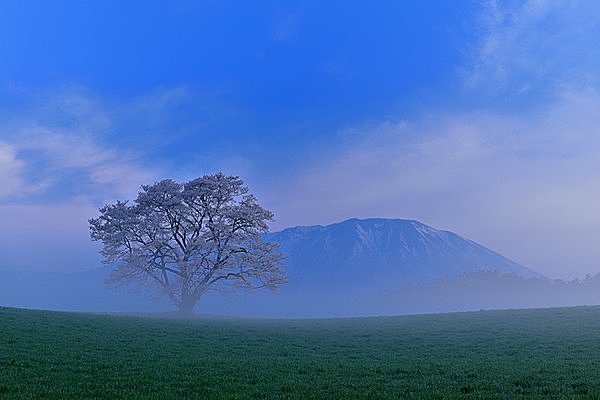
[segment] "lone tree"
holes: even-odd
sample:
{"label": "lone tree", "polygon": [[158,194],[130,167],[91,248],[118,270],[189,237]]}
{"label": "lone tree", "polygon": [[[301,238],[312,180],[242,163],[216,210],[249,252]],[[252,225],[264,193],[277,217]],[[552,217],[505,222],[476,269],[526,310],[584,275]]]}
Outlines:
{"label": "lone tree", "polygon": [[168,297],[173,304],[183,313],[192,313],[196,304],[207,291],[234,287],[275,289],[286,282],[285,274],[280,267],[282,256],[276,252],[276,243],[262,241],[262,235],[268,231],[267,221],[272,220],[273,214],[261,207],[240,178],[217,173],[192,180],[183,184],[168,180],[144,186],[133,203],[118,201],[100,208],[100,217],[89,220],[92,240],[102,242],[104,262],[115,266],[107,280],[110,285],[133,282],[149,285]]}

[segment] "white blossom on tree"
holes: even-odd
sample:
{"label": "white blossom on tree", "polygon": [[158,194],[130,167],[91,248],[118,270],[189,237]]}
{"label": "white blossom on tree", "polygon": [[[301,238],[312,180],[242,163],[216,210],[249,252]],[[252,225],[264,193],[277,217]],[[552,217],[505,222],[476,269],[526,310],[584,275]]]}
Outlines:
{"label": "white blossom on tree", "polygon": [[261,207],[240,178],[218,173],[201,177],[182,184],[169,179],[150,185],[144,185],[133,203],[118,201],[100,208],[100,217],[89,220],[92,240],[102,242],[104,262],[115,266],[106,282],[114,284],[134,282],[142,283],[157,289],[184,313],[191,313],[202,296],[208,291],[234,287],[275,289],[286,282],[285,272],[280,268],[282,257],[277,251],[275,243],[262,241],[263,234],[268,232],[267,221],[272,220],[273,214]]}

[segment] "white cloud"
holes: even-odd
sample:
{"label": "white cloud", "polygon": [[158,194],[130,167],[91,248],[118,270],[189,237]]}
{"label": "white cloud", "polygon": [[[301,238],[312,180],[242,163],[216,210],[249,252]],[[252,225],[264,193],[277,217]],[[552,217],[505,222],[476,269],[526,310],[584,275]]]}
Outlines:
{"label": "white cloud", "polygon": [[[0,135],[4,138],[0,150],[1,175],[3,187],[0,191],[0,198],[11,199],[29,203],[59,202],[68,202],[74,198],[88,197],[98,204],[120,198],[128,198],[136,194],[140,185],[153,181],[160,173],[158,163],[148,164],[144,162],[144,146],[128,149],[120,147],[118,137],[114,133],[113,111],[78,89],[68,90],[63,89],[54,96],[46,95],[40,97],[44,100],[24,110],[0,126]],[[146,96],[131,106],[141,115],[144,108],[143,103],[154,112],[172,96],[161,92],[156,95],[161,98],[152,101]]]}
{"label": "white cloud", "polygon": [[[120,197],[135,194],[140,185],[153,180],[157,175],[157,171],[143,167],[137,155],[130,151],[109,146],[96,136],[75,130],[62,130],[43,126],[33,125],[22,128],[11,136],[10,154],[5,149],[6,157],[13,157],[10,167],[3,167],[12,178],[14,184],[6,186],[7,194],[25,201],[33,195],[43,198],[46,192],[54,190],[63,190],[65,194],[64,200],[68,200],[69,196],[88,196],[102,201],[115,196]],[[23,154],[20,158],[16,158],[18,154]]]}
{"label": "white cloud", "polygon": [[0,199],[11,195],[17,192],[23,191],[25,186],[22,176],[24,165],[22,160],[17,159],[16,151],[13,147],[6,143],[0,142]]}
{"label": "white cloud", "polygon": [[25,175],[27,165],[25,161],[19,158],[17,149],[9,143],[0,141],[0,201],[9,199],[19,198],[25,195],[31,195],[42,192],[48,186],[43,182],[28,182]]}
{"label": "white cloud", "polygon": [[[161,148],[184,136],[190,128],[188,122],[174,121],[174,116],[185,116],[190,94],[185,87],[159,89],[127,99],[100,98],[78,86],[66,86],[45,91],[16,88],[20,101],[15,102],[14,109],[2,111],[0,127],[0,251],[4,256],[0,263],[0,268],[18,268],[40,270],[76,270],[98,266],[100,258],[97,253],[98,246],[90,241],[87,220],[97,215],[99,206],[117,201],[135,198],[140,186],[169,176],[177,179],[181,174],[172,175],[175,167],[181,173],[187,165],[178,160],[169,160]],[[193,111],[211,113],[198,107],[196,103]],[[171,169],[167,167],[169,161],[178,162]],[[210,102],[211,111],[216,106]]]}
{"label": "white cloud", "polygon": [[497,90],[506,91],[516,95],[535,90],[551,94],[565,85],[581,87],[600,84],[596,71],[600,66],[600,53],[597,48],[596,39],[600,34],[600,26],[597,22],[600,18],[600,3],[592,1],[576,2],[565,0],[553,0],[501,1],[492,0],[485,3],[479,25],[475,28],[480,37],[476,48],[463,72],[465,81],[468,87],[474,90],[487,90],[498,95]]}
{"label": "white cloud", "polygon": [[[87,221],[98,214],[98,207],[108,202],[134,198],[141,185],[162,178],[160,165],[155,162],[150,164],[145,160],[144,145],[123,148],[113,126],[120,121],[113,110],[78,89],[58,91],[55,95],[46,94],[33,96],[42,100],[4,119],[0,127],[0,250],[3,255],[0,268],[15,269],[71,271],[99,266],[98,246],[90,241]],[[141,119],[148,110],[156,117],[161,107],[178,94],[158,92],[154,101],[150,95],[140,98],[128,106]]]}
{"label": "white cloud", "polygon": [[352,217],[392,217],[420,219],[437,227],[454,230],[498,250],[524,264],[554,276],[575,276],[599,271],[600,248],[594,244],[600,224],[600,209],[597,205],[600,200],[600,131],[600,93],[568,91],[553,106],[534,116],[510,117],[499,114],[468,114],[430,118],[424,121],[382,124],[378,127],[366,127],[361,139],[325,161],[318,162],[300,173],[296,178],[276,188],[279,200],[272,204],[281,226],[299,224],[326,223]]}
{"label": "white cloud", "polygon": [[461,72],[469,99],[476,101],[483,96],[501,102],[517,102],[520,95],[529,95],[534,107],[525,107],[511,115],[498,111],[480,111],[457,112],[451,115],[432,115],[401,122],[387,121],[345,132],[342,137],[352,136],[347,145],[329,152],[329,159],[314,161],[294,178],[276,188],[271,206],[278,215],[277,228],[299,224],[328,223],[352,217],[383,217],[414,218],[441,228],[449,229],[481,242],[526,265],[549,275],[570,278],[600,271],[600,248],[597,244],[600,224],[600,81],[600,52],[595,39],[600,36],[600,2],[544,1],[488,1],[475,32],[480,37]]}

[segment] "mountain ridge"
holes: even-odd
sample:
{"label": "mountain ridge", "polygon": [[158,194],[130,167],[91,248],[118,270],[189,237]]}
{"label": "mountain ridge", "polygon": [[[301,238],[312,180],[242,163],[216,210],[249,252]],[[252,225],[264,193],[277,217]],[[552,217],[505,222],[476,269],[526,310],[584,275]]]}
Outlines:
{"label": "mountain ridge", "polygon": [[479,270],[494,270],[505,273],[514,273],[526,277],[533,277],[541,275],[478,243],[446,230],[439,230],[415,220],[376,218],[362,219],[352,218],[347,220],[327,225],[298,226],[267,234],[266,239],[278,243],[283,254],[287,256],[286,269],[293,279],[306,280],[306,275],[315,272],[315,265],[319,266],[318,270],[327,270],[348,271],[348,268],[367,270],[378,268],[387,275],[385,281],[392,280],[397,283],[423,282],[446,276],[455,276],[465,272],[471,272]]}

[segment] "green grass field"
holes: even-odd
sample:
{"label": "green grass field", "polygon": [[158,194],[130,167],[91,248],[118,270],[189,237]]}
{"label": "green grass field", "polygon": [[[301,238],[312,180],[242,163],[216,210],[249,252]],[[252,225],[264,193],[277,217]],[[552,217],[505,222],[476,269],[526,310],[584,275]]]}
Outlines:
{"label": "green grass field", "polygon": [[537,310],[497,311],[394,317],[317,320],[270,320],[180,319],[79,314],[0,308],[0,399],[114,399],[118,398],[197,399],[347,399],[451,399],[577,398],[600,399],[600,306]]}

